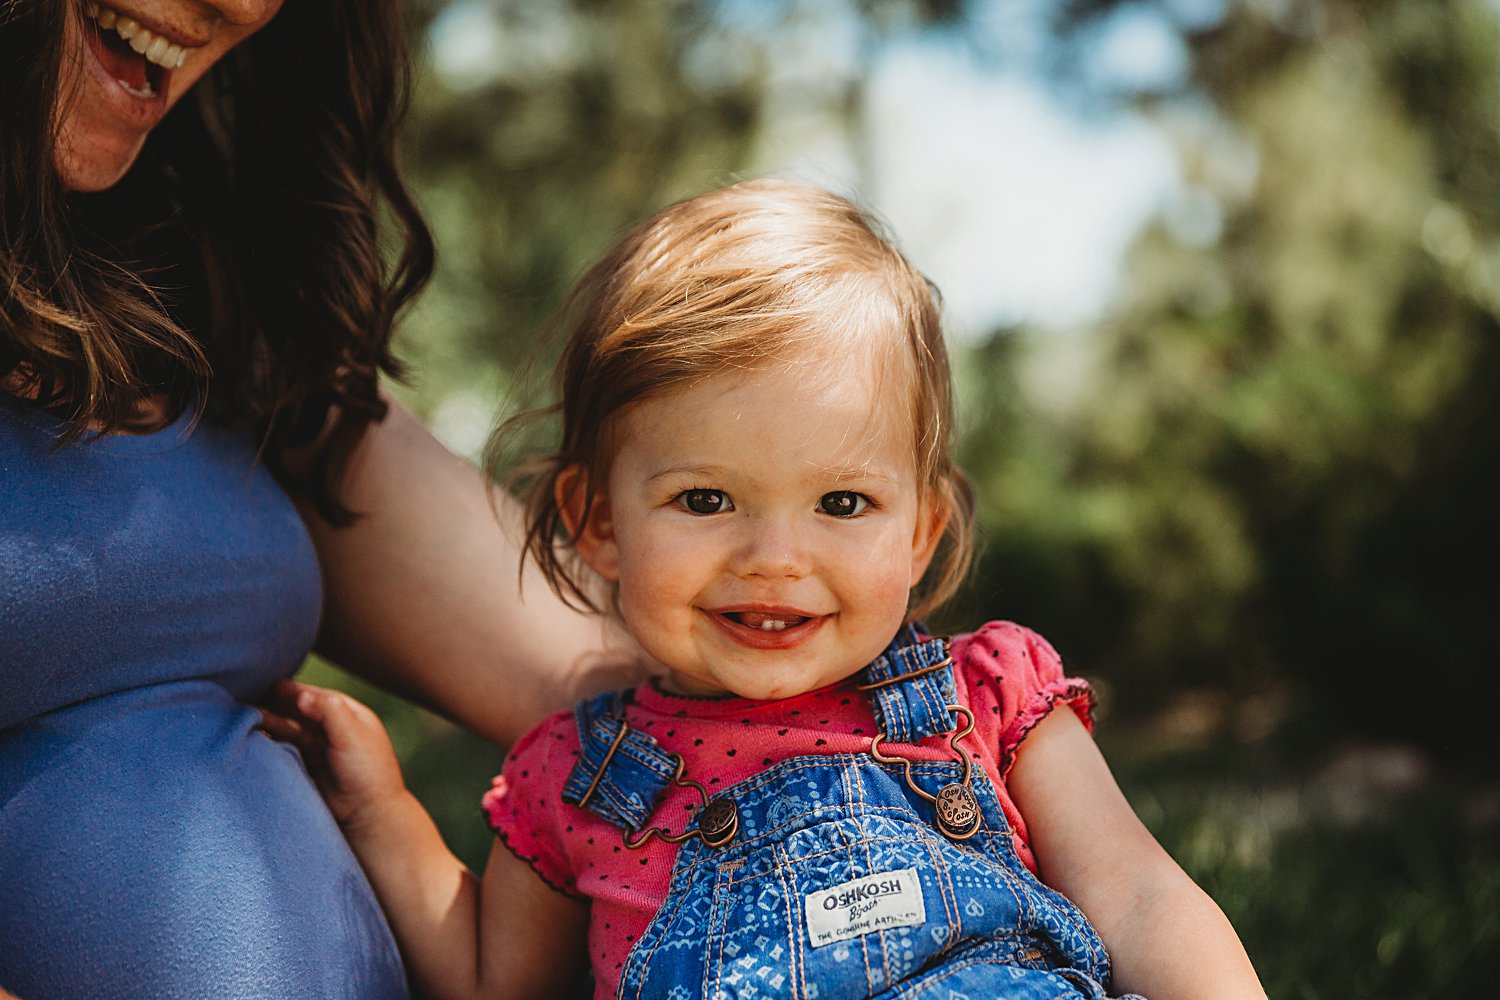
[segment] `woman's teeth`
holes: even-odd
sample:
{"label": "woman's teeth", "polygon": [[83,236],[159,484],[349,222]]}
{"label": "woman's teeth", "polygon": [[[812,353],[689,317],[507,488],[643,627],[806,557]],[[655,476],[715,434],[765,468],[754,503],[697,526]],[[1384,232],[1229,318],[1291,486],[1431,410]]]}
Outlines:
{"label": "woman's teeth", "polygon": [[185,62],[187,50],[155,34],[132,19],[91,1],[86,8],[88,15],[104,29],[111,29],[137,53],[153,64],[169,70],[178,68]]}

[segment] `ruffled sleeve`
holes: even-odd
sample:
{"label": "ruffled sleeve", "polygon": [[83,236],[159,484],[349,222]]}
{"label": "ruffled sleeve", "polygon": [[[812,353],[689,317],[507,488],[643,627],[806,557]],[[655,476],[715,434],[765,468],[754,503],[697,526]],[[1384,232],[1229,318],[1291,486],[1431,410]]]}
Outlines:
{"label": "ruffled sleeve", "polygon": [[1060,705],[1072,711],[1092,732],[1093,693],[1084,679],[1066,676],[1060,657],[1045,639],[1028,629],[1010,622],[991,622],[969,635],[954,636],[952,648],[956,679],[975,720],[978,757],[997,786],[996,791],[1012,835],[1012,843],[1021,861],[1036,874],[1038,869],[1026,820],[1008,793],[1007,779],[1018,752],[1031,732]]}
{"label": "ruffled sleeve", "polygon": [[1092,732],[1094,696],[1086,680],[1066,675],[1059,655],[1045,639],[1031,630],[1010,622],[991,622],[969,635],[956,638],[953,651],[958,677],[967,686],[970,704],[980,715],[981,729],[996,735],[1000,778],[1003,782],[1013,764],[1016,753],[1032,730],[1060,704],[1070,708]]}
{"label": "ruffled sleeve", "polygon": [[491,828],[513,855],[529,865],[548,885],[572,897],[585,898],[577,891],[575,870],[567,848],[565,833],[569,819],[559,795],[580,749],[572,713],[566,712],[553,716],[521,738],[507,757],[501,771],[481,800],[481,807]]}

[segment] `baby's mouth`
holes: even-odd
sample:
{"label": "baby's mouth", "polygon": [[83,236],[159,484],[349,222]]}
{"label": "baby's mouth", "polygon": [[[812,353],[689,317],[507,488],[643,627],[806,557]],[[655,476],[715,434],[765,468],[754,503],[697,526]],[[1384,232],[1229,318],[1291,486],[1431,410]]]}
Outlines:
{"label": "baby's mouth", "polygon": [[742,611],[738,612],[725,612],[725,617],[746,627],[766,632],[779,632],[802,624],[810,620],[808,616],[790,614]]}
{"label": "baby's mouth", "polygon": [[85,11],[96,27],[94,50],[101,63],[125,91],[138,98],[151,99],[160,93],[170,72],[182,65],[187,56],[187,50],[142,26],[130,17],[96,3],[89,3]]}

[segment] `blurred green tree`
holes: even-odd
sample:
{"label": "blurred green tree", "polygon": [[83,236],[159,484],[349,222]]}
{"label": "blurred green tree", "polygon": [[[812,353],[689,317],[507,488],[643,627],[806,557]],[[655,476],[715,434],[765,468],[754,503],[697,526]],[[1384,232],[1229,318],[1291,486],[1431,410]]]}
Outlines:
{"label": "blurred green tree", "polygon": [[[968,443],[993,540],[976,585],[1062,640],[1092,668],[1117,679],[1120,702],[1140,707],[1172,687],[1228,685],[1238,691],[1287,680],[1347,729],[1414,737],[1489,768],[1482,728],[1462,724],[1446,706],[1493,697],[1496,644],[1500,413],[1495,393],[1500,367],[1500,17],[1486,0],[1414,5],[1392,2],[1234,3],[1208,29],[1187,33],[1193,73],[1185,92],[1141,98],[1180,145],[1186,189],[1134,250],[1123,302],[1092,337],[1092,368],[1061,431],[1042,420],[981,420]],[[1067,27],[1075,33],[1119,4],[1070,4]]]}
{"label": "blurred green tree", "polygon": [[[545,318],[586,262],[635,219],[676,197],[728,180],[745,161],[760,111],[758,66],[714,67],[707,49],[732,44],[700,5],[633,0],[610,3],[429,3],[419,5],[419,21],[439,48],[419,87],[405,137],[406,159],[444,253],[436,281],[405,328],[404,351],[421,377],[414,403],[429,416],[447,399],[470,402],[456,414],[473,422],[467,443],[479,441],[514,374],[529,357]],[[444,50],[476,45],[475,51],[445,70]]]}

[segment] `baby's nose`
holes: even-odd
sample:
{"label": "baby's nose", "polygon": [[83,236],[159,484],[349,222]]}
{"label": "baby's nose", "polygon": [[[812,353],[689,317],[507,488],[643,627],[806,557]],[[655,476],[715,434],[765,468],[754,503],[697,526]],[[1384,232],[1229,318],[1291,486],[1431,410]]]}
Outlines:
{"label": "baby's nose", "polygon": [[800,532],[784,518],[754,518],[747,523],[745,535],[734,563],[734,570],[739,576],[773,578],[795,578],[807,574],[809,561],[808,553]]}

